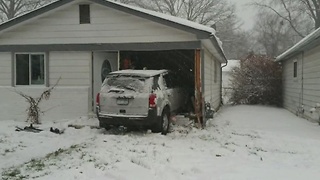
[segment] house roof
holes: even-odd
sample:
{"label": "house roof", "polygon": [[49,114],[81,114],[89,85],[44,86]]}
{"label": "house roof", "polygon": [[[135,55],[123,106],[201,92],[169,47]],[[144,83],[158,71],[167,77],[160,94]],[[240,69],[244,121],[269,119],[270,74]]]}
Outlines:
{"label": "house roof", "polygon": [[275,61],[282,61],[292,56],[297,53],[306,49],[307,48],[313,47],[317,45],[316,41],[319,40],[320,34],[320,28],[318,28],[300,41],[296,44],[283,53],[277,57]]}
{"label": "house roof", "polygon": [[[141,8],[128,5],[108,0],[87,0],[89,1],[130,14],[146,19],[168,26],[191,33],[196,35],[198,39],[210,39],[212,43],[218,51],[223,60],[226,62],[227,60],[223,50],[221,41],[219,39],[215,34],[215,30],[213,28],[203,25],[184,19],[161,13],[148,10]],[[32,19],[56,9],[70,3],[76,3],[80,1],[74,0],[57,0],[44,6],[22,15],[0,24],[0,33],[1,33],[22,23]]]}

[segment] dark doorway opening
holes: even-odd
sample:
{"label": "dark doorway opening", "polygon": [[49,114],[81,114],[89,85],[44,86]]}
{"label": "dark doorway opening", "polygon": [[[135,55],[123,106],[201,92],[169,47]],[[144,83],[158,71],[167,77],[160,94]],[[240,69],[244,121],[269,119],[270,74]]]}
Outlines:
{"label": "dark doorway opening", "polygon": [[179,80],[177,86],[184,88],[187,92],[188,96],[186,100],[187,104],[182,113],[187,113],[194,112],[195,76],[194,70],[195,66],[194,60],[195,60],[195,50],[169,50],[167,51],[120,51],[120,70],[125,69],[136,69],[141,70],[145,69],[156,70],[165,69],[169,70],[174,73],[175,77]]}

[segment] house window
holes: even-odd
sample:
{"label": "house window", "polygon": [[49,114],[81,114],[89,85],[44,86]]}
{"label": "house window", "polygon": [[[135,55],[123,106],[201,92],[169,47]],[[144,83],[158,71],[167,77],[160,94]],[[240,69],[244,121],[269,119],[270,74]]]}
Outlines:
{"label": "house window", "polygon": [[16,85],[44,85],[45,81],[45,65],[44,54],[16,54]]}
{"label": "house window", "polygon": [[84,5],[79,5],[79,10],[80,20],[80,24],[90,24],[90,5],[86,4],[82,4]]}
{"label": "house window", "polygon": [[297,76],[297,61],[294,61],[293,66],[293,77],[296,78]]}

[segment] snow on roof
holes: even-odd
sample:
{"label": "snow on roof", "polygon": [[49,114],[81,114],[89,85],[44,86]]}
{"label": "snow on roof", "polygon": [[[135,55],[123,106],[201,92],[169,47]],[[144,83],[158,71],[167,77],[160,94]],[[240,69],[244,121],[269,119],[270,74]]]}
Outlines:
{"label": "snow on roof", "polygon": [[283,53],[277,57],[275,61],[281,61],[283,60],[292,54],[302,49],[302,48],[320,37],[320,28],[318,28],[300,41],[296,44]]}
{"label": "snow on roof", "polygon": [[[216,32],[213,28],[185,19],[166,14],[145,9],[121,3],[108,0],[95,0],[94,2],[98,3],[100,2],[109,3],[123,7],[138,12],[155,17],[161,19],[187,27],[200,31],[207,33],[210,35],[207,39],[212,39],[216,40],[218,46],[218,48],[222,51],[218,53],[221,54],[222,58],[226,60],[225,54],[223,50],[222,43],[222,41],[216,36]],[[8,28],[16,25],[24,21],[39,15],[45,12],[47,12],[55,8],[68,3],[75,2],[74,0],[54,0],[54,1],[36,9],[32,11],[26,13],[7,21],[0,24],[0,31],[4,30]]]}
{"label": "snow on roof", "polygon": [[[198,23],[181,18],[165,14],[157,12],[150,10],[145,9],[138,7],[133,6],[121,3],[108,0],[101,0],[104,1],[115,4],[137,11],[153,16],[169,21],[174,22],[178,24],[186,26],[199,30],[207,32],[213,35],[215,34],[215,30],[212,28]],[[28,12],[25,13],[11,19],[2,23],[0,23],[0,26],[21,17],[25,15],[33,12],[50,5],[55,3],[59,1],[64,1],[62,0],[55,0],[45,5]]]}
{"label": "snow on roof", "polygon": [[130,9],[146,14],[162,19],[179,24],[185,26],[190,27],[194,29],[206,32],[213,36],[216,41],[217,41],[217,45],[218,45],[221,51],[223,59],[225,59],[225,61],[227,61],[226,59],[224,50],[222,46],[222,41],[216,36],[216,32],[215,29],[211,28],[211,27],[194,22],[189,20],[174,16],[158,12],[142,8],[125,4],[108,0],[103,0],[105,1],[116,4],[120,6],[126,7],[126,8]]}
{"label": "snow on roof", "polygon": [[48,3],[33,10],[25,12],[17,16],[6,21],[0,23],[0,27],[1,26],[4,24],[6,24],[10,22],[14,21],[19,18],[22,18],[20,17],[27,15],[25,14],[29,14],[33,12],[43,8],[51,5],[61,0],[55,0],[53,1]]}
{"label": "snow on roof", "polygon": [[222,68],[223,73],[224,72],[228,72],[230,71],[235,67],[236,67],[240,65],[240,60],[228,60],[228,63],[226,67]]}
{"label": "snow on roof", "polygon": [[189,20],[166,14],[138,7],[125,4],[108,0],[104,0],[127,8],[134,10],[147,14],[160,18],[166,20],[173,22],[190,27],[203,31],[205,31],[214,35],[216,32],[213,28],[197,23]]}
{"label": "snow on roof", "polygon": [[109,73],[112,75],[113,74],[128,74],[132,75],[145,76],[149,77],[157,75],[168,71],[169,70],[135,70],[130,69],[126,70],[122,70]]}

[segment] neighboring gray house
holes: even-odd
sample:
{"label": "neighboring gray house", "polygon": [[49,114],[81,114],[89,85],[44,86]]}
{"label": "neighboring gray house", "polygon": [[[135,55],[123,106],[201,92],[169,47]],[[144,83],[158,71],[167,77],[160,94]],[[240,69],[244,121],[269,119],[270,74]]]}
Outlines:
{"label": "neighboring gray house", "polygon": [[276,61],[281,63],[283,67],[283,103],[285,108],[296,114],[305,118],[310,119],[319,120],[319,116],[318,112],[313,112],[309,110],[315,107],[317,103],[320,103],[320,29],[318,29],[303,39],[291,48],[276,58]]}
{"label": "neighboring gray house", "polygon": [[39,95],[46,87],[53,86],[61,76],[58,86],[53,92],[51,98],[43,103],[42,110],[46,111],[48,119],[72,118],[82,116],[94,115],[95,97],[100,88],[103,78],[108,72],[120,69],[128,59],[137,67],[158,68],[170,68],[183,75],[182,79],[191,89],[198,102],[199,106],[203,107],[204,101],[210,102],[213,108],[219,108],[221,100],[221,64],[227,62],[219,40],[215,35],[214,29],[193,22],[163,14],[105,0],[58,0],[48,5],[6,22],[0,25],[0,119],[18,119],[25,120],[27,104],[20,96],[12,91],[17,90],[35,96]]}

